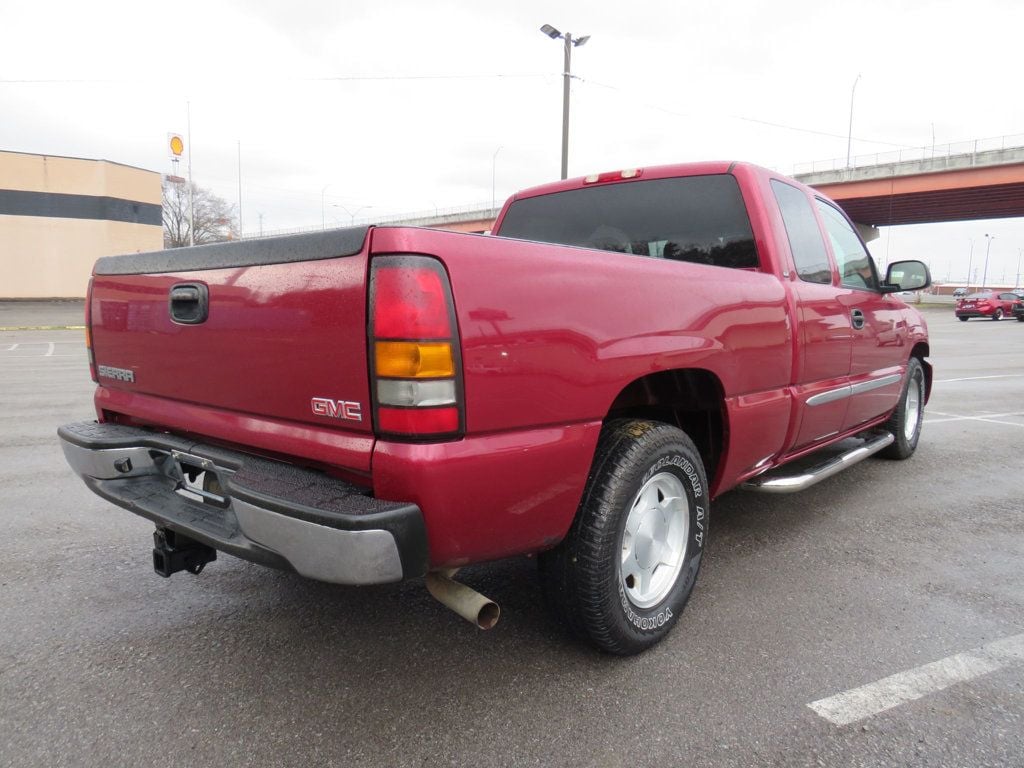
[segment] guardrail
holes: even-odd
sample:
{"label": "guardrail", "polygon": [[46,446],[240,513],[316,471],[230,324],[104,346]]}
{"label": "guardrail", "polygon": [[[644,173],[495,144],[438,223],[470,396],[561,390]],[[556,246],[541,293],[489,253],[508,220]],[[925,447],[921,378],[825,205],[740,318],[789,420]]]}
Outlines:
{"label": "guardrail", "polygon": [[797,175],[859,168],[897,163],[944,158],[960,155],[976,155],[980,153],[1010,149],[1024,149],[1024,134],[1013,135],[903,149],[886,152],[858,155],[851,157],[849,163],[845,157],[794,164],[792,175]]}

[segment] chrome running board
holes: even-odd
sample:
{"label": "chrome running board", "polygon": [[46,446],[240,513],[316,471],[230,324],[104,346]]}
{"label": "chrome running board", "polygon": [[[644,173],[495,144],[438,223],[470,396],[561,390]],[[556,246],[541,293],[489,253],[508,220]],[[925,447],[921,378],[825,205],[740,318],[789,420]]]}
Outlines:
{"label": "chrome running board", "polygon": [[741,484],[741,489],[764,493],[783,494],[799,492],[841,472],[871,456],[894,442],[894,436],[890,433],[878,433],[868,439],[863,445],[810,468],[799,474],[787,476],[761,476],[753,478]]}

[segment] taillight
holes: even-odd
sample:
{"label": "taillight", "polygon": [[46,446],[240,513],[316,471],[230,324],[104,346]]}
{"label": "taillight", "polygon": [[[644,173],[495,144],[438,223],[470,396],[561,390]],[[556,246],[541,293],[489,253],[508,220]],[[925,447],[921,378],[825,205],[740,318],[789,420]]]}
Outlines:
{"label": "taillight", "polygon": [[93,381],[98,383],[95,359],[92,343],[91,305],[92,301],[93,282],[93,278],[90,278],[87,289],[87,294],[85,304],[85,314],[84,318],[85,328],[85,341],[89,366],[90,374]]}
{"label": "taillight", "polygon": [[371,379],[375,427],[378,434],[407,439],[446,439],[460,436],[464,430],[464,413],[457,327],[449,279],[439,261],[425,256],[386,256],[373,258],[370,279],[370,311],[369,336]]}

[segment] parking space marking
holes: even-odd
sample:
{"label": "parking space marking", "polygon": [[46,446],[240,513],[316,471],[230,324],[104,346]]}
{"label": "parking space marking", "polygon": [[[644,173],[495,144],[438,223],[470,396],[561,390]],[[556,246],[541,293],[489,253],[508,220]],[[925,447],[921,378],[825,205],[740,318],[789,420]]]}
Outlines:
{"label": "parking space marking", "polygon": [[19,344],[18,343],[14,343],[7,347],[8,348],[4,351],[12,351],[16,350],[19,346]]}
{"label": "parking space marking", "polygon": [[1015,417],[1024,416],[1024,411],[991,414],[970,416],[945,413],[934,411],[929,411],[930,414],[941,416],[946,418],[934,419],[926,419],[924,423],[929,424],[937,424],[968,420],[1019,427],[1024,427],[1024,424],[1000,420],[1006,417]]}
{"label": "parking space marking", "polygon": [[1024,374],[1004,374],[1002,375],[995,375],[957,378],[937,380],[933,383],[949,383],[970,381],[1009,378],[1020,378],[1024,377]]}
{"label": "parking space marking", "polygon": [[48,357],[53,356],[55,349],[55,342],[47,342],[48,346],[48,350],[44,355],[44,357]]}
{"label": "parking space marking", "polygon": [[1024,662],[1024,633],[996,641],[977,648],[886,677],[872,683],[812,702],[808,706],[820,716],[838,726],[847,725],[943,690],[958,683],[967,682],[1017,662]]}

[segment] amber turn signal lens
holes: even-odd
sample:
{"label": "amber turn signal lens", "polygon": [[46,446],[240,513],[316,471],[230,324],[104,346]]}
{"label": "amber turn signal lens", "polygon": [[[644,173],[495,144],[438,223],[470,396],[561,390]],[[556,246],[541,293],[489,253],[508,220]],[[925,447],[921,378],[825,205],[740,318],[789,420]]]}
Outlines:
{"label": "amber turn signal lens", "polygon": [[406,342],[378,341],[375,345],[376,375],[380,377],[393,378],[437,378],[454,376],[455,370],[451,344],[446,342]]}

